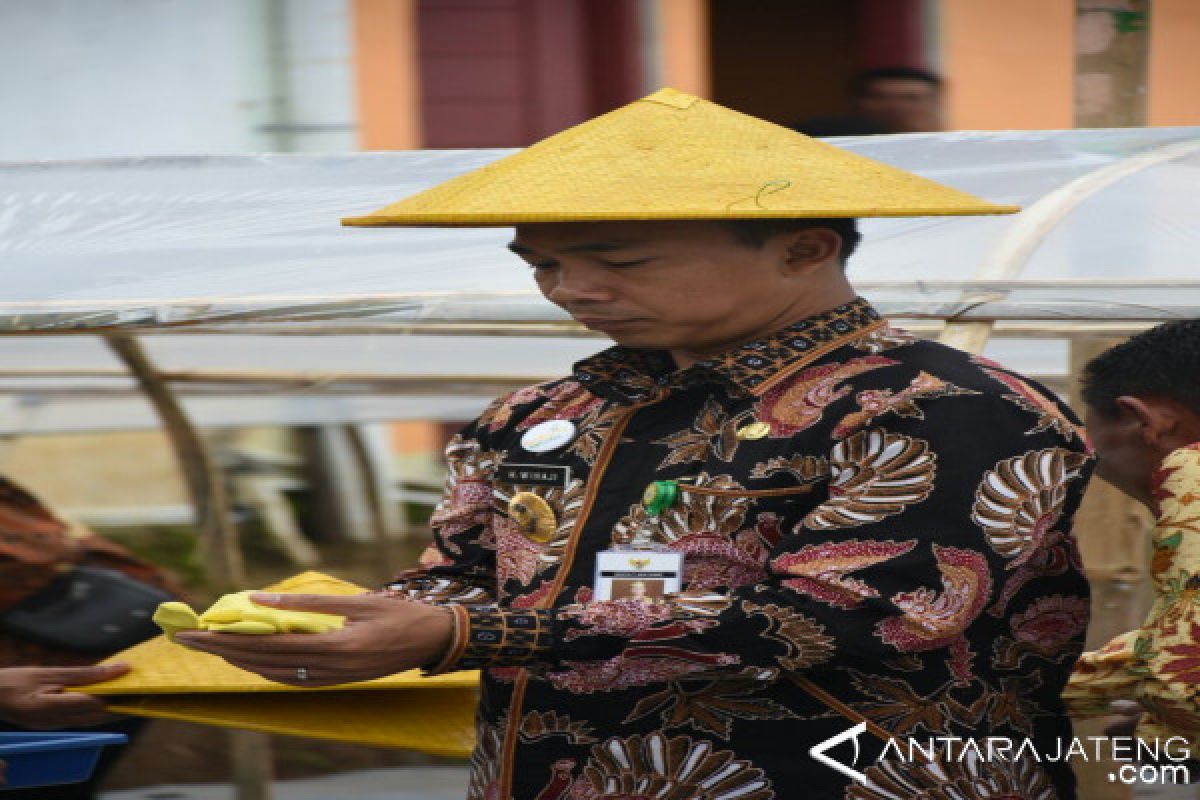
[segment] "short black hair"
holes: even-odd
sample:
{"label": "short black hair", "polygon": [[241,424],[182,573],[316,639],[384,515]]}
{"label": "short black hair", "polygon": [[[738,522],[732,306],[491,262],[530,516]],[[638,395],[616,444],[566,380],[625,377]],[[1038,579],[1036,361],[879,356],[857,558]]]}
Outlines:
{"label": "short black hair", "polygon": [[834,231],[841,239],[838,255],[839,261],[844,265],[857,248],[862,238],[855,218],[787,218],[785,219],[760,219],[730,220],[725,222],[738,242],[749,247],[760,248],[771,238],[777,235],[814,228],[826,228]]}
{"label": "short black hair", "polygon": [[1110,417],[1117,413],[1116,398],[1123,396],[1155,396],[1172,400],[1200,415],[1200,320],[1192,319],[1163,324],[1134,336],[1094,358],[1084,368],[1082,378],[1082,398],[1089,407]]}
{"label": "short black hair", "polygon": [[940,90],[943,85],[943,80],[938,74],[922,68],[905,66],[889,66],[869,69],[858,72],[851,79],[849,83],[849,91],[852,97],[859,98],[866,94],[873,82],[881,80],[910,80],[928,83],[936,90]]}

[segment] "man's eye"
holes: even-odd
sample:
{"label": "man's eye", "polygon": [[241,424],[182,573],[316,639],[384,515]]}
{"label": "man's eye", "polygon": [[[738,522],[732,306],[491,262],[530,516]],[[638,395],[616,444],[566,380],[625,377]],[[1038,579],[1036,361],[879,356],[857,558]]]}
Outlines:
{"label": "man's eye", "polygon": [[601,263],[606,266],[619,268],[624,267],[632,267],[647,263],[652,260],[651,257],[627,261],[602,261]]}
{"label": "man's eye", "polygon": [[549,269],[558,266],[557,262],[549,262],[535,263],[529,262],[529,267],[533,270],[540,270]]}

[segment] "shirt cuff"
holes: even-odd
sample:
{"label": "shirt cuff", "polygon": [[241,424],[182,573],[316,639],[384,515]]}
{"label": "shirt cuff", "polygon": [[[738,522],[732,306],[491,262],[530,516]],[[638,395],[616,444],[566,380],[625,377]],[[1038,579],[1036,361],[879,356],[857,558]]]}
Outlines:
{"label": "shirt cuff", "polygon": [[451,612],[453,627],[451,643],[446,652],[435,664],[423,668],[423,674],[427,676],[438,675],[460,669],[456,666],[462,655],[466,645],[465,632],[469,630],[469,624],[465,607],[461,605],[454,604],[442,606]]}
{"label": "shirt cuff", "polygon": [[426,670],[425,674],[434,675],[449,671],[495,667],[526,666],[546,659],[550,653],[554,618],[554,611],[544,609],[522,610],[503,609],[492,606],[446,605],[454,614],[455,630],[452,644],[441,661]]}

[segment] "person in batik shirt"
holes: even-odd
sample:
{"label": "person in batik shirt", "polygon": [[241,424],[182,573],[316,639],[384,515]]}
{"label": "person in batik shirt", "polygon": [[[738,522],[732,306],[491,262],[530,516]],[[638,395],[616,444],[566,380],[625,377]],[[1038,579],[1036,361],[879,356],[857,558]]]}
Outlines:
{"label": "person in batik shirt", "polygon": [[[513,249],[532,265],[545,295],[620,343],[575,365],[572,375],[507,394],[449,443],[446,493],[432,520],[439,563],[404,575],[383,596],[323,605],[279,597],[278,602],[351,614],[350,629],[390,635],[368,619],[405,598],[452,611],[453,634],[432,614],[420,617],[435,646],[406,645],[431,672],[480,667],[485,671],[469,797],[535,799],[652,796],[687,798],[842,798],[850,780],[809,757],[808,748],[848,728],[857,714],[893,736],[1031,737],[1049,754],[1072,732],[1058,696],[1083,645],[1089,595],[1070,527],[1092,464],[1079,422],[1048,391],[996,364],[893,329],[848,284],[842,266],[858,237],[852,220],[747,223],[620,223],[518,227]],[[596,554],[617,545],[662,547],[685,555],[685,589],[661,604],[593,599]],[[263,653],[260,640],[235,653],[228,637],[199,633],[190,642],[276,680],[295,682],[280,663],[306,665],[309,685],[365,675],[342,666],[349,650]],[[1066,765],[951,764],[960,785],[997,787],[988,797],[1069,798],[1074,786]],[[867,771],[873,782],[850,789],[855,798],[884,798],[888,782],[928,780],[886,764]],[[555,449],[535,451],[522,446],[524,434],[548,422],[566,420],[574,434]],[[570,468],[560,485],[514,484],[505,463]],[[653,515],[642,499],[654,482],[671,482],[676,499]],[[862,741],[868,761],[880,752],[880,741]]]}
{"label": "person in batik shirt", "polygon": [[[1200,607],[1195,599],[1200,580],[1200,394],[1195,377],[1200,374],[1200,321],[1187,321],[1161,325],[1101,354],[1084,368],[1084,397],[1097,448],[1098,474],[1156,513],[1151,570],[1156,599],[1142,627],[1120,635],[1100,649],[1082,655],[1063,697],[1074,715],[1085,716],[1107,715],[1114,700],[1135,701],[1144,712],[1135,730],[1138,738],[1164,743],[1173,736],[1187,738],[1191,758],[1200,757],[1200,708],[1195,691],[1200,678]],[[1193,779],[1200,775],[1193,762]]]}
{"label": "person in batik shirt", "polygon": [[[1008,369],[895,330],[850,286],[843,267],[858,241],[855,217],[1003,214],[1015,211],[672,89],[663,90],[346,224],[372,226],[516,226],[511,249],[529,265],[540,293],[580,323],[615,340],[615,346],[577,363],[569,375],[504,395],[448,444],[449,484],[433,518],[435,553],[384,593],[345,599],[262,597],[264,604],[345,614],[349,623],[337,634],[255,637],[193,632],[178,639],[271,679],[309,687],[358,680],[421,666],[434,673],[477,667],[484,671],[469,795],[473,800],[912,798],[978,800],[1071,798],[1073,786],[1068,766],[962,760],[940,766],[874,762],[889,736],[1029,737],[1052,754],[1071,730],[1059,697],[1087,626],[1088,592],[1070,527],[1092,464],[1079,422],[1046,391]],[[685,556],[681,591],[647,583],[646,601],[598,597],[597,560],[602,550],[654,547]],[[810,755],[810,747],[870,720],[861,784]]]}

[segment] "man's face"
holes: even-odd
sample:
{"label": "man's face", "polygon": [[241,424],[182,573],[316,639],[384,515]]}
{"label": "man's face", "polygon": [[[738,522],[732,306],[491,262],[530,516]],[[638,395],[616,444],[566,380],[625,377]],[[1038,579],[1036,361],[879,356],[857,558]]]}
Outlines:
{"label": "man's face", "polygon": [[738,242],[729,227],[715,222],[644,222],[555,223],[519,226],[511,248],[532,267],[540,292],[587,327],[605,334],[627,347],[717,352],[727,344],[755,337],[773,318],[785,314],[803,288],[786,268],[784,246],[771,239],[761,249]]}
{"label": "man's face", "polygon": [[1095,448],[1097,461],[1096,474],[1136,500],[1149,505],[1151,477],[1160,464],[1162,455],[1146,441],[1142,427],[1134,417],[1120,411],[1104,412],[1088,407],[1085,412],[1085,423]]}
{"label": "man's face", "polygon": [[1137,500],[1152,508],[1151,488],[1153,476],[1165,458],[1174,450],[1200,441],[1200,416],[1188,407],[1173,400],[1154,396],[1131,396],[1117,397],[1114,411],[1099,411],[1089,406],[1085,413],[1086,423],[1097,453],[1097,474]]}
{"label": "man's face", "polygon": [[916,132],[941,130],[940,89],[925,81],[909,79],[877,79],[870,82],[856,102],[858,112],[881,123],[894,132]]}

